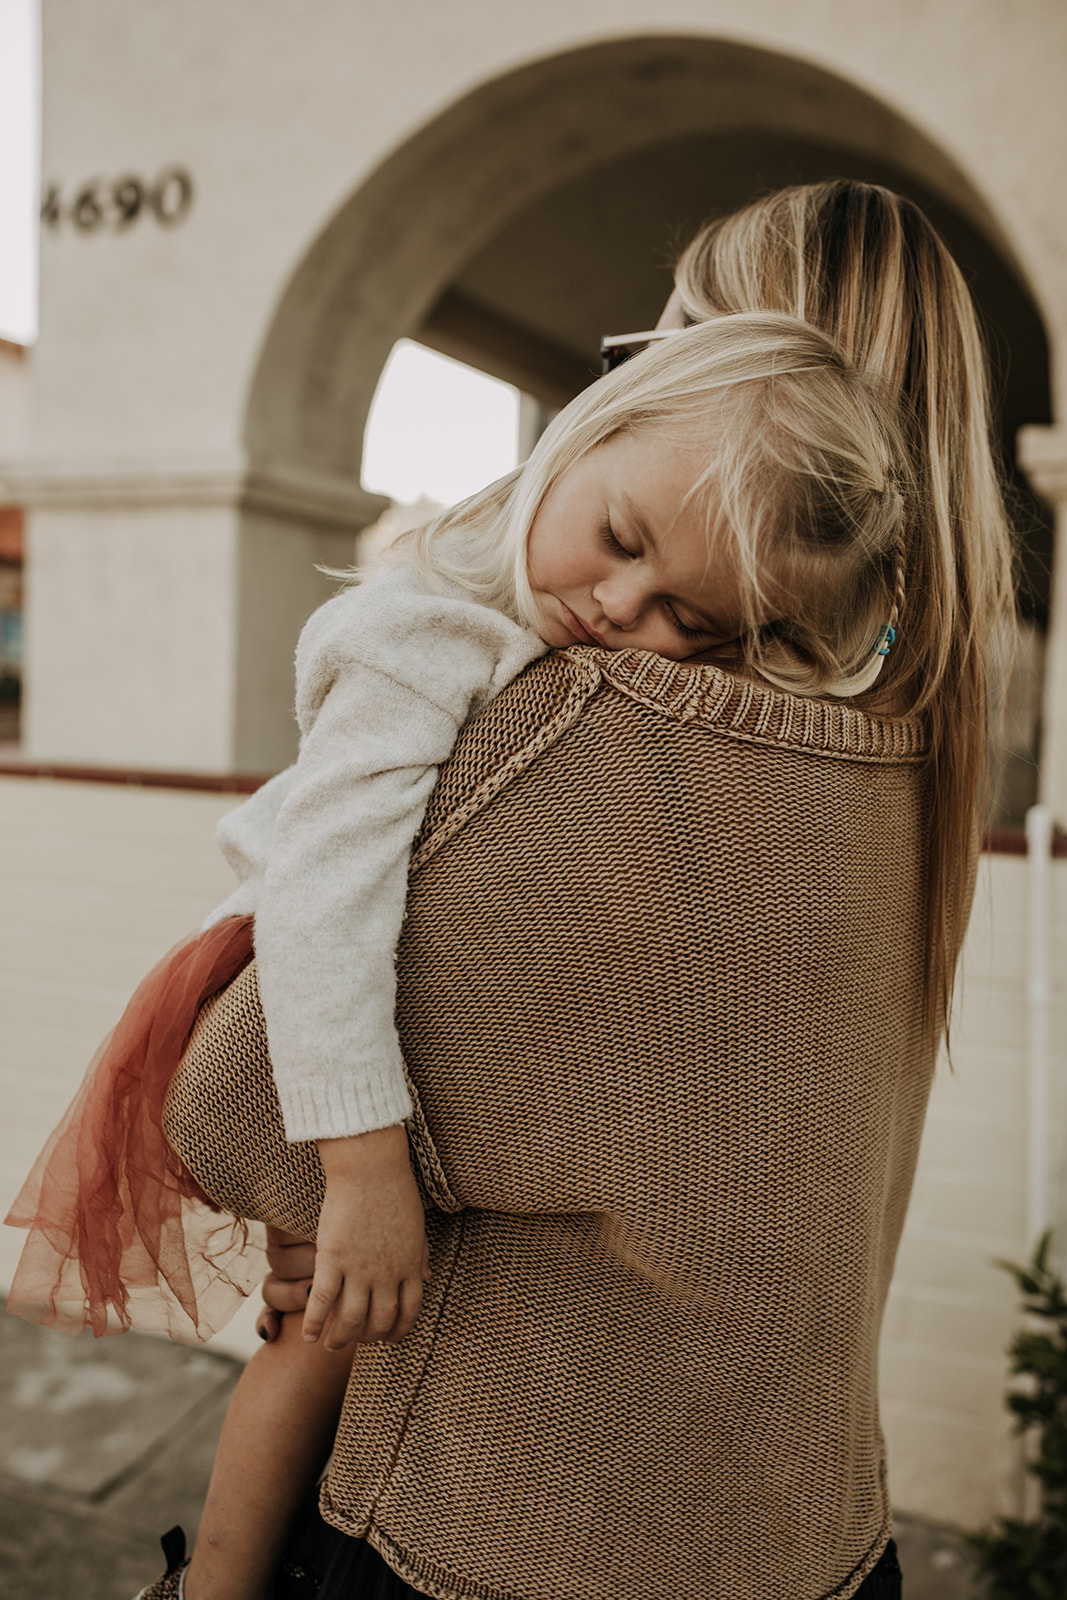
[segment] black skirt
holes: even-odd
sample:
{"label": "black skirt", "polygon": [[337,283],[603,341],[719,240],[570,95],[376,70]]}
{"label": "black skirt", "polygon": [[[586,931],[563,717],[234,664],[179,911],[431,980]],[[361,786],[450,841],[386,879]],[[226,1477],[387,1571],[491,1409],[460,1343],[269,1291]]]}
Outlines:
{"label": "black skirt", "polygon": [[[305,1576],[282,1577],[277,1590],[278,1600],[426,1600],[424,1596],[401,1580],[366,1541],[348,1537],[325,1523],[319,1514],[317,1503],[309,1504],[299,1522],[289,1554]],[[895,1544],[891,1539],[879,1562],[857,1590],[853,1600],[902,1600],[902,1577]],[[685,1600],[685,1596],[665,1596],[663,1600]]]}
{"label": "black skirt", "polygon": [[[317,1600],[409,1600],[427,1600],[388,1568],[377,1552],[363,1541],[348,1541],[358,1547],[350,1565],[336,1575],[336,1584],[321,1588]],[[902,1600],[902,1578],[894,1542],[890,1541],[880,1561],[855,1593],[855,1600]]]}

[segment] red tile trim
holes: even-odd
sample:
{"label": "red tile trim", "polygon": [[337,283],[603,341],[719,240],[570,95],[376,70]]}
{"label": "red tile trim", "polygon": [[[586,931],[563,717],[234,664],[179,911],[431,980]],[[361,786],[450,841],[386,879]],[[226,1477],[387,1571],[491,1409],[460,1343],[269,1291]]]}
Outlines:
{"label": "red tile trim", "polygon": [[0,776],[6,776],[106,784],[112,785],[245,795],[253,793],[268,780],[270,774],[201,774],[190,772],[145,771],[0,759]]}
{"label": "red tile trim", "polygon": [[[983,836],[982,852],[992,854],[1026,856],[1028,852],[1026,835],[1022,828],[1011,829],[990,830]],[[1053,834],[1052,847],[1053,858],[1067,858],[1067,835],[1057,829]]]}
{"label": "red tile trim", "polygon": [[[191,792],[209,792],[242,795],[254,793],[272,775],[244,773],[207,774],[83,766],[0,759],[0,776],[8,776],[167,789]],[[986,832],[982,845],[983,853],[1024,856],[1028,853],[1026,837],[1023,829],[999,829]],[[1055,858],[1067,858],[1067,834],[1058,831],[1054,834],[1052,853]]]}

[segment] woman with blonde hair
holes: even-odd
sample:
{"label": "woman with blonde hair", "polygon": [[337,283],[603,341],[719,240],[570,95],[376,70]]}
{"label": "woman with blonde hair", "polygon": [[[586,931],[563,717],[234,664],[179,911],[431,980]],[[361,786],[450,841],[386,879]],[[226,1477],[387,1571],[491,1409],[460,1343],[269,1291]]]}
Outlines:
{"label": "woman with blonde hair", "polygon": [[851,179],[784,189],[702,229],[677,262],[675,289],[660,326],[676,326],[743,311],[776,311],[800,317],[829,334],[849,360],[884,384],[900,405],[916,487],[915,520],[902,553],[896,588],[897,641],[865,705],[925,717],[930,730],[931,804],[927,910],[928,1004],[932,1024],[947,1024],[954,973],[969,908],[970,867],[985,814],[991,664],[1004,621],[1014,610],[1012,544],[991,430],[987,359],[969,289],[956,262],[923,212],[907,197]]}
{"label": "woman with blonde hair", "polygon": [[[743,312],[682,330],[578,396],[554,422],[525,466],[393,549],[385,573],[348,587],[309,620],[297,650],[297,710],[303,736],[297,762],[224,820],[219,838],[241,882],[200,934],[166,958],[138,992],[14,1211],[32,1236],[12,1289],[11,1308],[54,1325],[105,1332],[133,1324],[207,1335],[239,1298],[236,1262],[219,1250],[219,1221],[197,1181],[197,1155],[184,1166],[165,1140],[167,1092],[200,1006],[228,984],[253,942],[276,1092],[289,1142],[315,1143],[325,1176],[315,1275],[302,1322],[305,1342],[325,1335],[325,1352],[296,1349],[270,1389],[245,1384],[226,1427],[198,1546],[178,1585],[186,1600],[265,1600],[285,1525],[305,1491],[294,1462],[335,1426],[344,1365],[336,1354],[355,1339],[399,1341],[417,1321],[427,1264],[422,1212],[403,1125],[413,1112],[395,1029],[393,959],[401,929],[409,855],[435,777],[460,729],[551,645],[677,664],[712,663],[805,700],[854,698],[879,677],[891,648],[897,572],[911,493],[894,404],[819,331],[793,316]],[[264,1164],[249,1159],[237,1216],[276,1223],[280,1214],[253,1198]],[[227,1157],[246,1148],[249,1128],[222,1141]]]}
{"label": "woman with blonde hair", "polygon": [[[642,635],[622,649],[655,532],[623,507],[643,498],[627,457],[627,497],[599,519],[611,585],[566,576],[569,519],[613,495],[581,475],[665,420],[652,407],[634,429],[593,437],[553,483],[530,469],[525,574],[560,605],[540,614],[552,652],[536,660],[461,732],[420,825],[397,954],[397,1025],[413,1102],[408,1128],[434,1262],[421,1317],[399,1343],[358,1342],[321,1507],[339,1540],[321,1596],[431,1595],[499,1600],[726,1600],[889,1600],[900,1594],[877,1398],[877,1341],[972,891],[985,755],[988,647],[1010,602],[1010,544],[991,451],[984,361],[969,295],[946,249],[916,207],[880,188],[845,182],[782,191],[703,231],[683,257],[669,318],[679,324],[776,315],[803,319],[883,401],[887,437],[904,428],[903,461],[843,473],[817,561],[802,528],[823,470],[783,475],[781,423],[808,455],[827,418],[770,403],[757,414],[707,405],[731,447],[667,487],[662,516],[703,505],[730,600],[728,626],[688,653],[664,653]],[[305,1306],[315,1232],[324,1184],[313,1146],[282,1142],[253,965],[203,1011],[168,1105],[168,1132],[208,1197],[239,1215],[255,1214],[268,1190],[284,1274],[267,1285],[279,1312]],[[237,1405],[252,1422],[301,1324],[294,1315],[250,1367]],[[702,331],[694,328],[633,363],[636,383]],[[539,515],[558,531],[551,582],[536,567]],[[712,621],[708,593],[682,626]],[[523,498],[522,480],[496,503],[510,514]],[[595,396],[568,417],[579,434]],[[740,471],[758,439],[760,471]],[[601,594],[595,618],[575,596]],[[177,1572],[153,1593],[178,1593]]]}
{"label": "woman with blonde hair", "polygon": [[[608,795],[571,810],[536,863],[555,884],[578,832],[609,858],[587,899],[612,931],[605,1014],[598,942],[568,918],[557,963],[519,967],[503,1025],[525,1031],[519,1059],[494,1026],[501,963],[464,901],[488,875],[495,908],[517,883],[525,891],[515,939],[539,927],[523,872],[476,822],[501,710],[463,736],[436,792],[398,967],[402,1035],[418,1095],[412,1142],[449,1266],[436,1367],[417,1357],[399,1380],[368,1350],[359,1353],[322,1506],[335,1530],[336,1595],[695,1596],[701,1600],[900,1596],[875,1386],[879,1330],[969,909],[984,803],[991,649],[1013,608],[1011,541],[991,438],[985,354],[966,283],[942,240],[915,204],[878,186],[843,179],[779,191],[703,229],[682,256],[660,330],[749,311],[798,315],[829,335],[898,405],[915,493],[891,575],[893,641],[878,677],[845,706],[716,685],[709,704],[702,676],[604,669],[569,738],[599,752]],[[546,828],[539,810],[570,745],[544,731],[574,686],[556,657],[527,673],[524,709],[540,754],[498,800],[528,849]],[[315,1254],[293,1235],[274,1234],[263,1336],[274,1339],[282,1313],[299,1310]],[[478,1062],[508,1061],[509,1082],[488,1111],[447,1112],[438,1079],[464,1080],[473,1038]],[[585,1304],[618,1313],[614,1340],[589,1335],[579,1297],[561,1295],[545,1236],[554,1210],[563,1213],[557,1250],[586,1264]],[[663,1074],[655,1106],[633,1104],[615,1071],[586,1072],[608,1040]],[[617,1272],[636,1269],[650,1296],[636,1353]],[[648,960],[660,896],[675,894],[669,922],[703,952],[694,971],[676,934]],[[371,1446],[365,1393],[397,1418],[392,1462]],[[432,1007],[462,973],[464,1027],[441,1029]],[[650,800],[657,770],[672,774],[670,844]],[[693,1113],[682,1151],[654,1113],[664,1102]],[[695,1186],[710,1209],[696,1238],[683,1221]],[[462,1306],[488,1325],[475,1339],[462,1327]],[[405,1414],[402,1401],[419,1374],[420,1409]],[[449,828],[458,828],[459,861],[448,867]]]}

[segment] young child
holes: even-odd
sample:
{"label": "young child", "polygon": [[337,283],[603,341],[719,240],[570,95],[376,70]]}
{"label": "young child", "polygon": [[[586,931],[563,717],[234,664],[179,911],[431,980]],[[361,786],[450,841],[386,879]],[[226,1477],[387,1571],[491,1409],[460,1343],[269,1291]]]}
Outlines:
{"label": "young child", "polygon": [[[316,1139],[327,1183],[301,1347],[290,1333],[251,1362],[228,1419],[193,1564],[143,1594],[243,1600],[268,1595],[286,1525],[327,1447],[349,1364],[340,1352],[353,1340],[400,1339],[416,1320],[428,1266],[421,1204],[408,1159],[404,1120],[411,1110],[395,1028],[393,958],[403,915],[408,857],[431,789],[461,727],[548,646],[634,649],[750,675],[797,694],[855,696],[873,685],[895,634],[906,536],[904,455],[891,405],[817,330],[786,316],[741,313],[678,332],[589,388],[556,418],[525,467],[405,541],[381,574],[333,599],[308,622],[296,654],[300,758],[223,822],[219,839],[241,882],[201,935],[167,961],[133,1009],[141,1020],[99,1063],[89,1104],[109,1111],[87,1119],[83,1101],[59,1133],[93,1127],[107,1148],[108,1182],[74,1194],[69,1218],[57,1220],[56,1140],[47,1149],[11,1218],[34,1229],[10,1308],[51,1323],[130,1326],[129,1284],[151,1279],[205,1331],[189,1262],[226,1282],[227,1265],[188,1232],[173,1274],[160,1245],[158,1197],[181,1163],[144,1161],[145,1141],[113,1126],[158,1129],[162,1101],[201,1001],[222,986],[250,952],[251,918],[273,1068],[289,1140]],[[189,1173],[176,1173],[183,1198],[203,1198]],[[120,1213],[101,1247],[99,1222],[109,1206]],[[69,1312],[61,1306],[72,1282],[82,1302]],[[42,1287],[43,1265],[60,1267]]]}

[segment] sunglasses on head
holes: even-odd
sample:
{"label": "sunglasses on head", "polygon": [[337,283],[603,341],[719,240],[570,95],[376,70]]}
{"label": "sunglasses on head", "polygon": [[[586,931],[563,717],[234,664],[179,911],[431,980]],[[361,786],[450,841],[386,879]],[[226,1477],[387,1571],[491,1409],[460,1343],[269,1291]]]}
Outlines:
{"label": "sunglasses on head", "polygon": [[603,375],[613,371],[633,356],[639,353],[652,344],[672,336],[679,329],[656,329],[637,333],[605,336],[601,339],[600,348]]}

